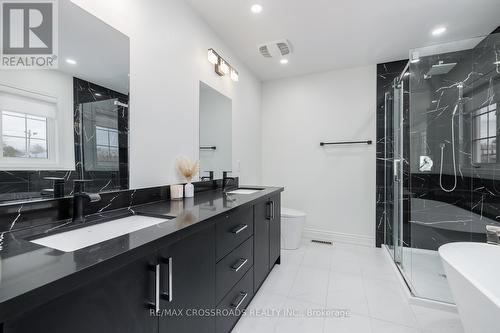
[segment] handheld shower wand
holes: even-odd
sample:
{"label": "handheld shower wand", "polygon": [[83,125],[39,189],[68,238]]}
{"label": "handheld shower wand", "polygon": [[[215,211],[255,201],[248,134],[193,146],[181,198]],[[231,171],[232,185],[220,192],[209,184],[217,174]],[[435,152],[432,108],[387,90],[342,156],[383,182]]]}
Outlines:
{"label": "handheld shower wand", "polygon": [[457,108],[458,108],[458,104],[457,104],[453,113],[452,118],[452,152],[453,160],[454,180],[454,184],[452,188],[450,189],[446,189],[443,185],[442,181],[443,171],[443,161],[445,144],[443,143],[440,144],[441,152],[440,179],[439,177],[440,186],[442,190],[448,193],[452,192],[456,189],[457,185],[457,172],[456,167],[455,148],[454,127],[454,120]]}
{"label": "handheld shower wand", "polygon": [[[463,83],[458,84],[459,93],[459,97],[457,103],[454,108],[451,119],[451,128],[452,136],[451,134],[452,152],[453,162],[454,184],[451,189],[446,189],[443,185],[442,181],[443,171],[443,163],[445,143],[440,143],[441,155],[440,176],[439,180],[440,186],[442,190],[448,193],[452,192],[456,189],[457,185],[457,173],[455,145],[455,123],[454,119],[458,111],[460,117],[462,112],[463,92]],[[463,125],[460,118],[460,127],[458,131],[462,131],[462,127]],[[462,141],[458,144],[462,145]],[[462,140],[460,136],[460,142]]]}

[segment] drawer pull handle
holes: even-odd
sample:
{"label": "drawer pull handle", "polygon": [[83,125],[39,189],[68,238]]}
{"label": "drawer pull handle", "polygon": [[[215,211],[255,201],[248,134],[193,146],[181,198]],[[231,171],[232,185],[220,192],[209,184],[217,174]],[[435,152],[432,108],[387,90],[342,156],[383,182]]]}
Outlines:
{"label": "drawer pull handle", "polygon": [[238,272],[248,261],[248,259],[240,258],[237,263],[234,264],[231,268],[233,271]]}
{"label": "drawer pull handle", "polygon": [[155,277],[154,290],[155,295],[154,297],[154,301],[150,302],[148,302],[148,305],[150,309],[154,309],[157,314],[160,310],[160,264],[155,264],[157,265],[153,265],[149,268],[154,272]]}
{"label": "drawer pull handle", "polygon": [[247,229],[248,227],[248,225],[246,224],[244,225],[240,225],[233,229],[231,233],[238,234]]}
{"label": "drawer pull handle", "polygon": [[236,299],[235,299],[231,305],[231,307],[235,309],[236,310],[240,309],[239,308],[247,297],[248,295],[248,293],[240,292],[240,293]]}

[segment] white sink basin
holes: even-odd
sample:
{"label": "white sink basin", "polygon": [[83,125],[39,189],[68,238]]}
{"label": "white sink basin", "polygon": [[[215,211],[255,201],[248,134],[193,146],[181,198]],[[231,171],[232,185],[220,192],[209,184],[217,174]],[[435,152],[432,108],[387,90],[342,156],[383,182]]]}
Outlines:
{"label": "white sink basin", "polygon": [[439,248],[439,254],[443,262],[446,274],[466,333],[488,333],[499,332],[500,302],[500,284],[499,280],[500,272],[499,260],[500,256],[500,246],[483,243],[461,242],[445,244]]}
{"label": "white sink basin", "polygon": [[257,193],[258,192],[262,190],[256,189],[237,189],[226,193],[229,194],[245,194],[245,195]]}
{"label": "white sink basin", "polygon": [[96,244],[136,231],[167,221],[166,219],[161,219],[152,217],[140,216],[132,216],[123,218],[89,226],[32,240],[33,243],[51,248],[65,252],[71,252]]}

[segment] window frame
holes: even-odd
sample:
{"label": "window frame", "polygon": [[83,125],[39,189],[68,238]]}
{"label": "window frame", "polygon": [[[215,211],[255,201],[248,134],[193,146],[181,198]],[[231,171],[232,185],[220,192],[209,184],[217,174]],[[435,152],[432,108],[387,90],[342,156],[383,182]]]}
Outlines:
{"label": "window frame", "polygon": [[[20,159],[35,159],[41,161],[48,160],[52,154],[52,147],[48,145],[50,140],[49,135],[49,126],[50,118],[32,114],[24,112],[17,112],[5,110],[0,110],[0,134],[1,138],[0,141],[1,147],[0,153],[5,160],[5,158]],[[41,139],[37,138],[31,138],[31,140],[42,141],[45,143],[46,149],[46,157],[32,157],[30,151],[30,140],[27,135],[28,125],[28,120],[42,121],[45,126],[45,138]],[[26,156],[20,157],[7,157],[3,155],[4,138],[13,138],[24,139],[24,143],[26,151]],[[3,125],[4,113],[11,113],[5,116],[14,117],[23,119],[24,125],[24,137],[20,136],[10,135],[3,133]]]}
{"label": "window frame", "polygon": [[[29,112],[29,110],[21,110],[17,108],[7,107],[0,107],[0,170],[5,171],[19,171],[42,170],[75,170],[68,167],[66,159],[61,159],[62,145],[59,141],[64,141],[64,133],[58,128],[64,124],[66,120],[65,116],[61,112],[59,99],[45,93],[34,91],[31,89],[15,86],[5,85],[0,83],[0,94],[4,94],[16,96],[22,99],[28,99],[32,101],[48,104],[53,111],[53,114],[45,114],[37,112]],[[48,155],[46,159],[18,157],[4,157],[3,153],[2,116],[3,112],[12,112],[30,115],[36,117],[42,117],[46,118],[47,130],[46,136],[47,144],[47,151]],[[74,156],[72,156],[72,163],[74,166]]]}
{"label": "window frame", "polygon": [[[476,110],[471,113],[472,127],[471,143],[472,149],[472,165],[477,166],[486,166],[500,164],[499,158],[500,154],[500,148],[498,143],[498,139],[500,134],[499,126],[500,128],[500,121],[498,111],[499,103],[492,103]],[[475,160],[477,152],[477,145],[480,145],[480,141],[488,140],[488,147],[489,145],[489,140],[493,139],[497,140],[496,141],[495,162],[489,162],[489,148],[488,151],[488,162],[476,162]],[[481,137],[481,134],[476,135],[476,119],[484,115],[487,114],[488,118],[486,125],[488,133],[486,137]],[[494,136],[491,136],[489,132],[490,125],[489,114],[494,113],[496,122],[495,124],[496,132]],[[489,108],[494,106],[494,109],[490,110]],[[482,112],[480,111],[486,109],[486,111]]]}
{"label": "window frame", "polygon": [[[96,137],[96,146],[94,159],[95,159],[96,168],[103,168],[107,169],[111,167],[114,167],[118,162],[119,164],[119,158],[117,162],[111,160],[107,161],[100,161],[98,157],[98,148],[101,147],[106,147],[111,155],[111,148],[116,148],[119,152],[119,133],[118,129],[96,125],[95,127]],[[105,131],[107,135],[108,140],[107,145],[102,145],[98,144],[97,139],[97,132],[98,130]],[[111,132],[116,133],[117,139],[117,145],[115,146],[111,145],[110,134]]]}

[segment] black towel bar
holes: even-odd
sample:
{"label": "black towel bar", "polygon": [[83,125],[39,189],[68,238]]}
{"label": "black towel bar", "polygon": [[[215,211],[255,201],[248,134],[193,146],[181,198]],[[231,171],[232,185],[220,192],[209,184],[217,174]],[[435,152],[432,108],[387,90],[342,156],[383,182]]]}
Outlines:
{"label": "black towel bar", "polygon": [[365,141],[354,141],[336,142],[320,142],[320,146],[331,145],[335,145],[352,144],[365,144],[370,145],[373,143],[372,140],[369,140]]}

